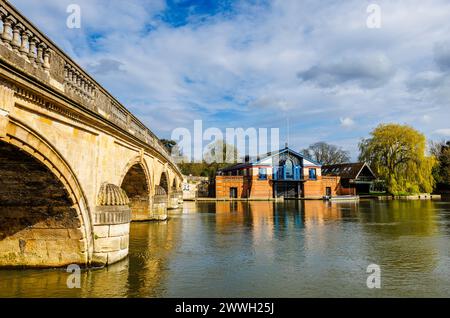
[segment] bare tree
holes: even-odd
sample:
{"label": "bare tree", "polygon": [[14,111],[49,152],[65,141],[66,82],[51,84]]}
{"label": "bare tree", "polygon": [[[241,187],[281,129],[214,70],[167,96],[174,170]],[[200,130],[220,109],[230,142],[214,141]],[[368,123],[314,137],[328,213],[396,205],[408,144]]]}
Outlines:
{"label": "bare tree", "polygon": [[324,165],[328,165],[344,163],[350,161],[350,153],[337,146],[333,145],[323,142],[318,142],[311,145],[307,148],[301,151],[304,155]]}

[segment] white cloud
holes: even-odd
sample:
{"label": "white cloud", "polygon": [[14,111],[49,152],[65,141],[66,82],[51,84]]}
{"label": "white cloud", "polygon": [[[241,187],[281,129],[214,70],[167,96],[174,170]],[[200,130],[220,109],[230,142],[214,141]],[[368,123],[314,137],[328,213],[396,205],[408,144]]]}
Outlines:
{"label": "white cloud", "polygon": [[[172,129],[182,126],[190,127],[194,119],[203,119],[205,125],[213,124],[221,127],[285,127],[286,117],[290,117],[291,141],[297,135],[315,142],[318,135],[325,140],[331,139],[338,144],[340,140],[359,140],[380,122],[409,123],[432,136],[436,127],[445,127],[450,116],[450,77],[448,73],[448,30],[450,26],[450,3],[446,0],[379,1],[382,11],[382,29],[366,28],[367,3],[363,1],[325,2],[288,0],[270,2],[264,6],[250,4],[245,1],[237,2],[234,16],[218,15],[209,19],[175,28],[165,23],[158,17],[166,7],[165,1],[79,0],[82,11],[82,30],[65,29],[66,7],[71,0],[10,0],[51,38],[90,72],[115,96],[157,133],[169,138]],[[428,110],[440,115],[433,117],[433,128],[424,115]],[[342,126],[354,129],[334,129]],[[357,126],[352,118],[358,118]]]}
{"label": "white cloud", "polygon": [[348,117],[344,117],[344,118],[341,117],[340,119],[340,123],[342,127],[348,128],[354,126],[355,124],[354,120]]}

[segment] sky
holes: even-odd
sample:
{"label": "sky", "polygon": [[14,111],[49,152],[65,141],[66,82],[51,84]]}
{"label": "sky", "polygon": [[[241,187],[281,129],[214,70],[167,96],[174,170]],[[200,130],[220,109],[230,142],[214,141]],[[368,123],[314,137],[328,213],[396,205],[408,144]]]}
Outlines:
{"label": "sky", "polygon": [[[342,147],[351,152],[354,160],[358,155],[358,141],[369,136],[370,131],[380,123],[396,123],[412,125],[432,140],[450,139],[450,0],[373,1],[253,0],[244,1],[178,0],[9,0],[19,10],[161,138],[170,138],[173,130],[179,126],[193,130],[194,120],[202,120],[204,128],[217,127],[225,133],[225,128],[279,128],[281,145],[288,140],[291,148],[298,150],[318,141],[325,141]],[[74,3],[81,7],[81,28],[69,29],[66,24],[68,5]],[[372,3],[379,5],[381,21],[379,29],[367,27],[368,7]]]}

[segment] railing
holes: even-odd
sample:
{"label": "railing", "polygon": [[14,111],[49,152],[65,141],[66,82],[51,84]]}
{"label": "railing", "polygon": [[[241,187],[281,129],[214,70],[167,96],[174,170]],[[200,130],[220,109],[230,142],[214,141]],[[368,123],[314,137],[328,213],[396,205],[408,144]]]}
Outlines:
{"label": "railing", "polygon": [[26,22],[22,20],[21,16],[15,15],[13,11],[4,1],[0,1],[0,21],[2,28],[0,39],[0,43],[17,54],[21,56],[36,68],[40,68],[48,72],[50,68],[50,60],[51,50],[46,41],[45,37],[41,36],[34,28],[30,28]]}
{"label": "railing", "polygon": [[354,179],[354,181],[358,181],[371,182],[375,181],[375,178],[374,177],[366,176],[360,176],[356,179]]}
{"label": "railing", "polygon": [[104,118],[152,147],[168,161],[172,163],[175,170],[181,174],[178,168],[173,162],[166,149],[157,137],[119,102],[111,95],[87,73],[30,22],[17,11],[14,7],[4,0],[0,0],[0,62],[5,62],[19,69],[30,77],[60,92],[80,106],[95,112]]}

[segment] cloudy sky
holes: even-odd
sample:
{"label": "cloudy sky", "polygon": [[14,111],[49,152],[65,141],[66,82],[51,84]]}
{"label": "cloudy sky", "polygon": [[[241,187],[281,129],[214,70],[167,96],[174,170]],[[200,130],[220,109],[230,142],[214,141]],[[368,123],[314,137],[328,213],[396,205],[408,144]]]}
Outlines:
{"label": "cloudy sky", "polygon": [[[244,127],[280,127],[281,144],[287,139],[286,124],[289,118],[289,140],[291,148],[300,149],[321,140],[347,148],[356,158],[358,141],[379,123],[394,122],[411,124],[433,140],[450,139],[450,0],[368,1],[303,1],[297,0],[252,1],[115,0],[9,0],[22,12],[157,134],[164,139],[170,137],[174,128],[181,127],[192,129],[194,120],[201,119],[204,127]],[[77,3],[81,8],[81,29],[67,29],[67,5]],[[381,7],[381,28],[368,28],[366,22],[369,15],[366,11],[371,2]]]}

